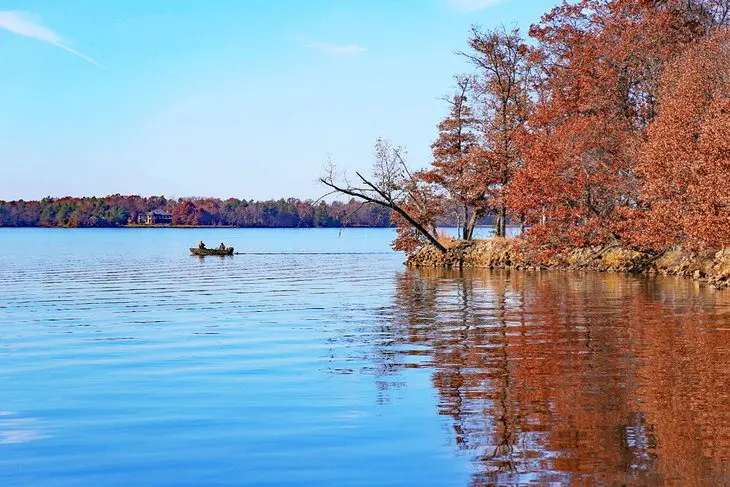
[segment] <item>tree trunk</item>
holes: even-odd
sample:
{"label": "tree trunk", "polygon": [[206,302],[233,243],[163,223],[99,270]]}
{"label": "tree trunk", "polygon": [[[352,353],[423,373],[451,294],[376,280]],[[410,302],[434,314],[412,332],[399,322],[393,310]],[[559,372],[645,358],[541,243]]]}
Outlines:
{"label": "tree trunk", "polygon": [[438,236],[435,226],[430,234],[422,225],[417,222],[397,204],[392,204],[388,207],[397,212],[423,236],[442,253],[446,253],[446,249],[438,240]]}
{"label": "tree trunk", "polygon": [[437,230],[435,224],[431,224],[431,233],[424,226],[419,223],[398,204],[387,196],[382,190],[380,190],[358,173],[356,173],[365,184],[369,186],[383,198],[382,200],[369,196],[360,191],[353,189],[340,187],[331,181],[324,178],[320,178],[320,182],[338,192],[391,209],[400,215],[419,233],[423,236],[436,248],[442,253],[446,253],[446,248],[439,242]]}
{"label": "tree trunk", "polygon": [[502,205],[502,237],[506,237],[507,235],[507,208],[503,203]]}
{"label": "tree trunk", "polygon": [[475,227],[479,217],[478,211],[474,211],[469,221],[468,226],[468,230],[467,232],[465,228],[465,240],[471,240],[473,239]]}
{"label": "tree trunk", "polygon": [[495,232],[497,237],[505,237],[506,233],[506,206],[502,203],[499,209],[496,223],[496,227]]}
{"label": "tree trunk", "polygon": [[469,215],[468,206],[464,204],[463,209],[463,231],[462,236],[463,240],[469,240]]}

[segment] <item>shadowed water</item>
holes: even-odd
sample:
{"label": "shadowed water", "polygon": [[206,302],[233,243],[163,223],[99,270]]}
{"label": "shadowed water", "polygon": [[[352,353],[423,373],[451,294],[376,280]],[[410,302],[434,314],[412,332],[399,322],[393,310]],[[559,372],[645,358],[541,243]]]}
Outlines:
{"label": "shadowed water", "polygon": [[[730,484],[730,296],[682,279],[649,279],[618,275],[559,273],[408,271],[402,266],[403,256],[389,251],[390,229],[330,230],[86,230],[0,229],[0,485],[64,486],[69,485],[502,485],[529,483],[663,485]],[[200,258],[189,256],[187,248],[202,238],[211,246],[223,241],[246,255]]]}

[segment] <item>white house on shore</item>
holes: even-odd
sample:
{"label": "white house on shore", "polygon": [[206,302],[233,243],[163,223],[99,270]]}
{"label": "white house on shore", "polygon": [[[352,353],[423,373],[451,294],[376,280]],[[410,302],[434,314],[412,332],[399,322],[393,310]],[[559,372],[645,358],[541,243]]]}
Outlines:
{"label": "white house on shore", "polygon": [[139,214],[137,218],[137,224],[156,225],[168,225],[172,223],[172,214],[166,211],[160,209],[156,209],[145,214]]}

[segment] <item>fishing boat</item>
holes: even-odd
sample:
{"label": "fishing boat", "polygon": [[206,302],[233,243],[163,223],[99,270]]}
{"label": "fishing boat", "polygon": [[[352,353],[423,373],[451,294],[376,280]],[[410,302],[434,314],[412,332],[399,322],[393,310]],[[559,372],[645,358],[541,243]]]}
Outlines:
{"label": "fishing boat", "polygon": [[217,255],[221,256],[232,255],[234,254],[234,247],[227,247],[226,249],[210,248],[190,248],[191,254],[199,256]]}

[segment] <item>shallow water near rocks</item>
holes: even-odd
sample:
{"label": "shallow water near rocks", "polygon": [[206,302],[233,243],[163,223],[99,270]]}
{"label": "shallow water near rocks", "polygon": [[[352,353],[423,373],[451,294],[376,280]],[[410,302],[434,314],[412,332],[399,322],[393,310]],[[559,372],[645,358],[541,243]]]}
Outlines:
{"label": "shallow water near rocks", "polygon": [[[730,484],[730,291],[716,291],[689,280],[591,273],[406,270],[403,255],[390,251],[391,229],[295,230],[217,229],[122,229],[116,230],[0,229],[0,486],[156,486],[245,485],[450,486],[539,483],[658,485]],[[222,241],[244,254],[231,257],[192,257],[187,249],[202,238],[210,247]]]}

